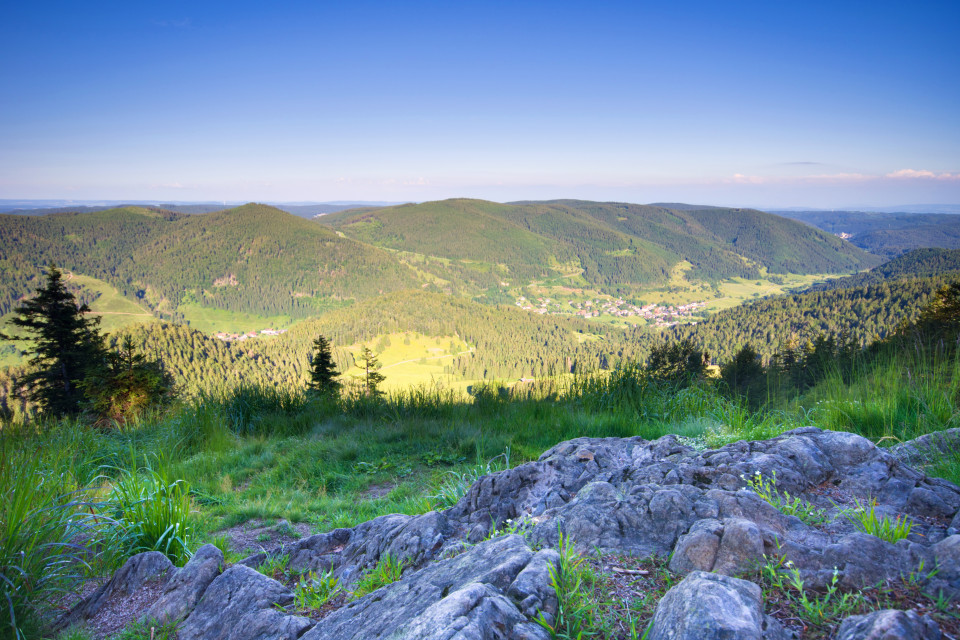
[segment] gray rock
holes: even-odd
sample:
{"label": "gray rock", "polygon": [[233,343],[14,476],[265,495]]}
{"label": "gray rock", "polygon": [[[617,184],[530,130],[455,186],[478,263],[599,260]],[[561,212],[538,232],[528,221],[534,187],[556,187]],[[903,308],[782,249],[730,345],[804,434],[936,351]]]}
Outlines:
{"label": "gray rock", "polygon": [[837,640],[940,640],[941,636],[938,624],[928,615],[920,616],[915,611],[881,610],[867,614],[848,617],[841,623],[837,635]]}
{"label": "gray rock", "polygon": [[496,538],[469,549],[457,557],[432,563],[420,570],[409,572],[399,581],[383,587],[333,612],[304,636],[302,640],[363,640],[375,638],[416,638],[425,640],[459,638],[545,639],[550,636],[530,621],[520,608],[530,606],[536,598],[542,602],[549,615],[556,615],[556,602],[547,597],[550,564],[557,558],[549,553],[534,554],[521,537],[513,535]]}
{"label": "gray rock", "polygon": [[719,520],[710,518],[697,521],[686,534],[679,538],[670,561],[669,568],[672,572],[685,575],[693,571],[711,571],[715,563],[720,544],[723,527]]}
{"label": "gray rock", "polygon": [[224,561],[223,553],[214,545],[208,544],[201,547],[184,567],[175,571],[167,581],[160,597],[145,613],[141,618],[164,622],[177,621],[183,618],[193,610],[208,587],[221,572]]}
{"label": "gray rock", "polygon": [[650,640],[771,640],[785,637],[783,630],[774,620],[763,614],[760,587],[751,582],[726,576],[698,571],[694,571],[665,594],[656,608],[649,636]]}
{"label": "gray rock", "polygon": [[130,558],[109,580],[58,620],[54,626],[55,630],[63,629],[92,618],[109,602],[115,597],[127,598],[149,583],[156,582],[165,582],[174,567],[168,558],[158,551],[151,551],[138,554]]}
{"label": "gray rock", "polygon": [[954,428],[921,436],[915,439],[901,443],[890,448],[890,453],[907,464],[918,467],[934,461],[944,453],[960,452],[960,428]]}
{"label": "gray rock", "polygon": [[760,529],[754,522],[741,518],[729,518],[722,522],[712,518],[698,521],[691,527],[690,531],[679,539],[673,553],[669,566],[671,571],[681,574],[686,574],[692,571],[710,571],[732,576],[755,570],[763,564],[764,544]]}
{"label": "gray rock", "polygon": [[294,595],[290,590],[280,583],[244,565],[234,565],[216,578],[208,587],[197,605],[178,629],[178,640],[295,640],[314,624],[310,619],[284,614],[276,608],[292,602]]}

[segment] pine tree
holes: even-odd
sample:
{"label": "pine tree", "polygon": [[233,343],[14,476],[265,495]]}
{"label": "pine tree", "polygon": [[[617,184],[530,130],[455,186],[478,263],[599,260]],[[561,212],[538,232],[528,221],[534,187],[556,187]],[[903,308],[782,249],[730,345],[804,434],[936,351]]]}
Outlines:
{"label": "pine tree", "polygon": [[23,377],[22,384],[30,400],[37,403],[45,413],[56,415],[78,414],[82,408],[83,393],[80,384],[91,367],[101,364],[106,354],[99,331],[99,318],[84,317],[89,308],[79,304],[63,283],[61,271],[52,263],[48,268],[45,286],[37,289],[34,297],[25,301],[14,310],[15,317],[9,323],[30,333],[27,337],[13,337],[2,335],[4,339],[29,340],[33,343],[26,353],[31,356],[29,362],[33,370]]}
{"label": "pine tree", "polygon": [[151,409],[159,409],[169,405],[174,398],[176,390],[173,378],[166,370],[161,361],[149,359],[135,350],[132,338],[127,334],[116,351],[108,351],[100,366],[90,368],[80,386],[85,396],[86,406],[99,420],[100,424],[115,422],[123,423]]}
{"label": "pine tree", "polygon": [[337,379],[339,372],[336,368],[333,358],[331,345],[328,339],[321,335],[313,341],[314,351],[311,359],[310,378],[308,388],[317,393],[325,395],[337,395],[342,385]]}
{"label": "pine tree", "polygon": [[364,375],[366,394],[371,397],[377,397],[383,395],[383,392],[379,389],[379,385],[385,380],[385,376],[379,373],[379,370],[382,366],[377,357],[369,348],[365,346],[362,351],[360,357],[359,367],[364,370]]}

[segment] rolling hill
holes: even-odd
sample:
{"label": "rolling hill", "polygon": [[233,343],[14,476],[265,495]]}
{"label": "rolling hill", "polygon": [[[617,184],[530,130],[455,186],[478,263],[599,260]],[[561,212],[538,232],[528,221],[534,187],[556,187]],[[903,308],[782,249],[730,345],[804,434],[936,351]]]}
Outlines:
{"label": "rolling hill", "polygon": [[833,236],[794,221],[753,210],[689,207],[674,210],[661,206],[564,200],[504,204],[458,199],[413,205],[346,211],[325,216],[319,221],[353,238],[414,256],[418,267],[445,281],[461,279],[481,288],[491,285],[490,271],[504,280],[532,279],[563,275],[580,277],[581,281],[604,292],[621,294],[666,283],[674,266],[684,259],[693,265],[689,278],[711,282],[732,277],[758,277],[763,269],[770,273],[847,273],[877,264],[880,260]]}
{"label": "rolling hill", "polygon": [[17,299],[31,291],[43,266],[53,261],[66,270],[98,278],[116,286],[124,295],[140,300],[155,311],[176,318],[179,305],[189,302],[228,310],[272,315],[280,312],[302,318],[353,301],[421,285],[414,273],[385,251],[343,237],[315,223],[264,205],[251,204],[227,210],[194,216],[138,207],[49,216],[0,216],[0,312],[8,313]]}

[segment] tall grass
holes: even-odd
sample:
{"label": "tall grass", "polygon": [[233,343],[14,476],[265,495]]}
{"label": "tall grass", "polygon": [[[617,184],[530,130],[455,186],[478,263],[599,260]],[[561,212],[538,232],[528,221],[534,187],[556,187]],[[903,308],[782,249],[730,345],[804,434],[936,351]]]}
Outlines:
{"label": "tall grass", "polygon": [[838,372],[832,372],[802,400],[814,409],[817,422],[825,428],[852,431],[874,440],[894,443],[960,425],[960,410],[956,404],[960,393],[960,351],[949,353],[934,347],[914,343],[908,348],[889,348],[880,352],[870,362],[863,364],[849,385],[844,383]]}
{"label": "tall grass", "polygon": [[112,520],[105,539],[107,546],[127,556],[146,551],[160,551],[176,564],[183,565],[190,556],[191,528],[190,519],[191,502],[189,484],[183,480],[171,480],[162,463],[157,470],[148,464],[141,468],[122,469],[114,482],[106,502],[101,508],[109,511]]}
{"label": "tall grass", "polygon": [[43,460],[13,449],[8,433],[0,436],[0,638],[16,638],[39,637],[42,613],[51,608],[64,594],[74,590],[86,574],[88,550],[83,541],[90,539],[92,518],[84,513],[83,493],[77,491],[68,473],[61,472],[69,464],[64,454]]}

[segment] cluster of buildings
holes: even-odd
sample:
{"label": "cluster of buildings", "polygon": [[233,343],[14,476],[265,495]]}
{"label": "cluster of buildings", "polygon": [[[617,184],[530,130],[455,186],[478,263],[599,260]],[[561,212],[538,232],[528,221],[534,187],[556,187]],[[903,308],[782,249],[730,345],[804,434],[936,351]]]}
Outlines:
{"label": "cluster of buildings", "polygon": [[651,304],[639,306],[627,302],[621,298],[580,301],[568,301],[566,306],[549,298],[537,298],[534,302],[522,296],[516,300],[516,305],[522,309],[541,314],[553,313],[572,314],[585,318],[591,318],[603,316],[622,317],[640,317],[658,326],[671,326],[682,321],[689,321],[706,306],[707,302],[695,302],[679,305],[665,305]]}
{"label": "cluster of buildings", "polygon": [[269,328],[258,331],[253,331],[245,333],[235,333],[219,332],[215,334],[215,338],[229,342],[238,342],[265,336],[273,336],[280,335],[286,332],[286,329],[275,329]]}

